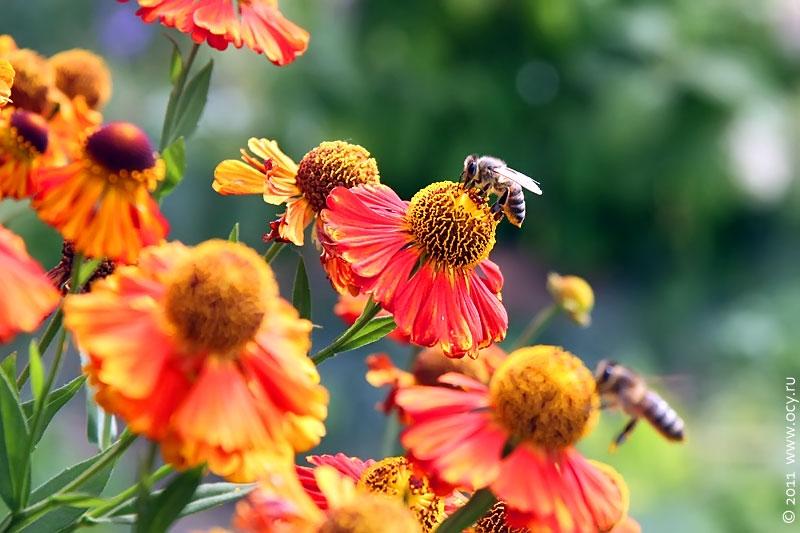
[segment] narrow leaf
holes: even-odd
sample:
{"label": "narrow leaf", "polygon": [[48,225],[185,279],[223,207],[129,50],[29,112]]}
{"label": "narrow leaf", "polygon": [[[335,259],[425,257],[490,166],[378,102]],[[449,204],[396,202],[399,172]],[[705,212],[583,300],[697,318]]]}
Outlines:
{"label": "narrow leaf", "polygon": [[195,130],[201,117],[206,104],[213,67],[213,60],[210,60],[208,64],[204,67],[188,82],[182,95],[177,105],[174,122],[175,126],[172,131],[172,135],[176,138],[182,136],[187,138],[191,136]]}
{"label": "narrow leaf", "polygon": [[27,422],[16,394],[15,386],[4,372],[0,372],[0,430],[2,434],[0,438],[0,497],[11,510],[17,510],[21,502],[21,491],[23,486],[30,486],[22,477],[30,470],[26,468],[29,459],[26,450],[29,437]]}
{"label": "narrow leaf", "polygon": [[[216,483],[208,483],[200,485],[194,493],[189,504],[181,511],[180,516],[185,516],[207,510],[242,498],[255,488],[256,484],[239,484],[233,483],[220,482]],[[118,508],[110,517],[134,516],[135,506],[135,498],[131,498],[128,502]],[[160,495],[164,490],[153,491],[153,497]]]}
{"label": "narrow leaf", "polygon": [[95,272],[100,265],[102,261],[99,259],[90,259],[81,264],[79,268],[78,278],[79,286],[83,287],[87,283],[91,277]]}
{"label": "narrow leaf", "polygon": [[[38,443],[42,435],[52,419],[55,415],[80,389],[87,378],[84,376],[79,376],[61,387],[53,391],[47,396],[43,410],[40,429],[34,439],[34,444]],[[29,401],[22,404],[22,409],[29,423],[33,415],[34,409],[34,401]]]}
{"label": "narrow leaf", "polygon": [[86,383],[85,392],[86,420],[86,434],[89,442],[100,447],[103,423],[103,419],[104,413],[94,400],[92,387]]}
{"label": "narrow leaf", "polygon": [[183,60],[180,49],[173,40],[173,49],[171,58],[170,63],[170,72],[169,70],[170,81],[172,85],[175,85],[181,73],[183,66]]}
{"label": "narrow leaf", "polygon": [[40,402],[44,387],[44,370],[37,340],[32,340],[29,345],[29,359],[31,386],[34,402],[36,403]]}
{"label": "narrow leaf", "polygon": [[191,500],[202,479],[204,466],[201,466],[188,470],[176,476],[158,496],[149,499],[145,509],[140,513],[136,528],[136,532],[149,533],[159,533],[166,532],[171,524],[179,517],[182,510]]}
{"label": "narrow leaf", "polygon": [[167,195],[180,183],[185,173],[186,165],[185,142],[183,137],[179,137],[174,141],[163,151],[162,156],[165,162],[166,169],[164,182],[163,180],[155,194],[157,199]]}
{"label": "narrow leaf", "polygon": [[8,377],[10,382],[15,385],[15,392],[16,390],[16,384],[17,362],[17,352],[15,351],[7,355],[0,364],[0,370]]}
{"label": "narrow leaf", "polygon": [[497,501],[495,496],[487,489],[481,489],[474,493],[468,502],[440,524],[436,530],[437,533],[459,533],[473,524],[485,514]]}
{"label": "narrow leaf", "polygon": [[393,331],[396,327],[393,317],[382,317],[374,318],[369,322],[353,337],[337,348],[335,352],[339,353],[353,350],[378,341]]}
{"label": "narrow leaf", "polygon": [[239,222],[236,222],[232,228],[229,234],[228,239],[230,242],[234,242],[239,243],[240,226]]}
{"label": "narrow leaf", "polygon": [[311,296],[309,282],[304,261],[300,255],[295,275],[293,291],[293,305],[298,311],[301,318],[310,319],[311,315]]}

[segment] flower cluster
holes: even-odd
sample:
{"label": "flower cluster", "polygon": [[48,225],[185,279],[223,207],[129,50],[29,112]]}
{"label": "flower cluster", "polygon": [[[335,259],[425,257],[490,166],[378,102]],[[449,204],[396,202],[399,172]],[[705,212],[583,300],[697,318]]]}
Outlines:
{"label": "flower cluster", "polygon": [[[83,513],[58,528],[71,529],[118,517],[121,509],[135,509],[138,528],[203,505],[239,499],[232,527],[245,532],[429,533],[434,531],[587,533],[639,531],[628,515],[629,489],[613,467],[585,458],[575,447],[595,427],[601,406],[596,379],[580,358],[558,346],[534,344],[507,351],[500,346],[509,331],[509,317],[502,299],[503,273],[490,258],[502,218],[488,193],[456,181],[432,181],[406,201],[382,181],[376,160],[365,147],[340,140],[320,142],[296,162],[268,138],[250,138],[240,157],[218,163],[211,186],[221,195],[260,194],[266,203],[285,206],[285,211],[261,230],[271,247],[263,256],[239,241],[238,224],[227,240],[212,238],[193,246],[166,240],[169,226],[157,202],[176,187],[184,171],[181,110],[190,107],[182,98],[206,98],[183,92],[198,46],[178,62],[158,153],[143,130],[130,122],[103,123],[101,111],[111,96],[111,75],[102,58],[86,50],[67,50],[46,58],[4,36],[0,47],[0,198],[28,199],[35,214],[62,235],[62,260],[48,273],[29,255],[23,239],[0,225],[0,343],[34,330],[52,313],[48,329],[30,347],[29,366],[17,376],[14,356],[3,362],[0,377],[4,442],[24,442],[31,453],[52,414],[86,383],[106,421],[100,452],[92,464],[53,479],[69,478],[44,499],[30,490],[30,452],[20,459],[19,475],[0,496],[11,510],[7,524],[20,531],[60,505],[72,505]],[[315,448],[325,436],[329,397],[316,366],[329,357],[386,337],[412,349],[412,365],[405,371],[384,352],[367,357],[367,382],[390,390],[379,408],[405,427],[399,439],[404,452],[375,461],[340,455],[309,455],[308,466],[295,464],[295,455]],[[216,48],[245,45],[283,66],[305,51],[309,34],[284,18],[273,0],[138,0],[140,18],[175,28]],[[292,303],[283,298],[270,262],[281,246],[303,246],[309,225],[321,264],[339,298],[334,311],[349,327],[328,346],[312,354],[311,293],[301,258]],[[106,470],[138,435],[149,440],[171,471],[179,472],[159,496],[148,492],[164,472],[145,460],[138,484],[108,501],[86,496],[77,489]],[[591,286],[580,277],[551,274],[546,282],[555,302],[545,309],[547,318],[559,310],[586,327],[595,301]],[[82,376],[51,392],[68,335],[82,357]],[[197,486],[206,471],[233,483],[253,483],[205,498]],[[46,380],[41,359],[57,332],[61,332]],[[523,346],[547,322],[538,314],[519,341]],[[119,418],[127,427],[114,444],[109,416]],[[23,406],[19,392],[30,376],[33,401]]]}

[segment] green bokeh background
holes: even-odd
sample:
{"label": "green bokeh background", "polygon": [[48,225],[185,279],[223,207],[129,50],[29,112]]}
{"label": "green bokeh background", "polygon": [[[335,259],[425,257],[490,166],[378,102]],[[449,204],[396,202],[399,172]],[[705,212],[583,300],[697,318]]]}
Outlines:
{"label": "green bokeh background", "polygon": [[[493,257],[506,275],[504,299],[510,314],[510,341],[548,300],[543,286],[548,270],[582,275],[594,285],[597,301],[592,327],[580,330],[560,317],[541,340],[566,346],[590,364],[610,356],[645,373],[686,418],[689,440],[684,446],[668,444],[649,428],[641,427],[617,454],[606,453],[607,443],[625,421],[618,415],[605,416],[596,432],[580,445],[589,456],[613,464],[631,487],[631,512],[648,532],[770,532],[792,529],[782,523],[784,474],[784,379],[797,374],[800,306],[800,195],[797,147],[800,112],[800,7],[792,0],[642,0],[408,0],[403,2],[354,0],[284,1],[283,10],[313,35],[308,53],[290,66],[279,69],[247,50],[201,51],[200,61],[215,60],[209,103],[196,135],[188,142],[188,177],[164,203],[173,238],[189,243],[225,236],[238,220],[243,240],[260,250],[267,222],[277,212],[258,198],[219,197],[209,188],[215,163],[235,156],[250,135],[274,138],[296,159],[323,140],[344,139],[363,145],[377,158],[383,180],[406,198],[431,181],[457,178],[464,155],[472,152],[496,154],[542,182],[543,197],[528,197],[528,217],[522,230],[502,224]],[[20,45],[49,55],[74,46],[92,49],[106,57],[114,74],[114,93],[105,118],[137,122],[157,139],[168,94],[169,33],[187,47],[187,38],[134,18],[135,6],[108,1],[4,0],[0,6],[0,33],[11,33]],[[384,419],[372,407],[383,396],[363,381],[365,349],[340,356],[322,366],[323,381],[333,394],[327,436],[318,450],[376,458],[383,453]],[[76,400],[49,431],[37,457],[37,479],[93,452],[85,442],[83,404]],[[48,267],[57,261],[60,241],[24,205],[2,202],[0,218],[25,237],[33,254]],[[324,346],[342,327],[331,311],[334,299],[310,244],[302,251],[310,266],[314,296],[315,345]],[[176,532],[227,523],[230,508],[182,521]],[[276,263],[284,295],[289,295],[296,255],[284,252]],[[386,341],[375,347],[403,359],[409,350]],[[133,476],[132,466],[116,474],[111,487],[123,487]],[[79,372],[75,355],[61,378]]]}

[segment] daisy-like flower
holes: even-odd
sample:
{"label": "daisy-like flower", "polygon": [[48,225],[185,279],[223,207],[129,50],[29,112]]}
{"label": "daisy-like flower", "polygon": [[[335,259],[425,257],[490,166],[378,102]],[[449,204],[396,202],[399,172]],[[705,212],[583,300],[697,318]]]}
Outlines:
{"label": "daisy-like flower", "polygon": [[72,241],[77,252],[94,257],[104,257],[124,263],[135,262],[142,248],[162,241],[168,230],[168,225],[151,194],[165,174],[165,163],[155,155],[149,140],[142,130],[130,123],[114,122],[101,128],[87,138],[79,159],[63,167],[41,169],[37,175],[39,189],[32,204],[42,220],[54,226],[66,240]]}
{"label": "daisy-like flower", "polygon": [[473,490],[488,487],[506,505],[507,521],[512,527],[527,527],[535,531],[594,533],[609,531],[626,517],[628,505],[627,487],[619,474],[609,466],[584,459],[573,446],[593,425],[597,417],[599,401],[593,376],[578,358],[558,347],[540,345],[515,351],[508,356],[492,377],[489,385],[456,373],[447,374],[439,380],[456,388],[428,387],[423,386],[401,389],[395,400],[411,422],[400,438],[415,462],[431,477],[453,486]]}
{"label": "daisy-like flower", "polygon": [[[246,46],[258,54],[263,54],[273,63],[280,66],[287,65],[304,53],[308,46],[309,36],[307,31],[285,18],[279,9],[278,0],[136,0],[140,8],[136,13],[147,23],[156,21],[187,34],[197,43],[206,42],[215,49],[224,50],[230,43],[237,48]],[[129,0],[117,0],[124,3]]]}
{"label": "daisy-like flower", "polygon": [[20,237],[0,225],[0,296],[0,342],[6,342],[20,331],[30,332],[36,329],[44,318],[56,307],[60,299],[60,295],[53,287],[39,264],[28,255],[24,242]]}
{"label": "daisy-like flower", "polygon": [[[497,502],[492,508],[473,525],[465,530],[468,533],[539,533],[540,530],[535,531],[525,527],[516,527],[509,525],[506,505],[502,502]],[[627,515],[622,521],[615,526],[609,533],[641,533],[641,528],[637,522]]]}
{"label": "daisy-like flower", "polygon": [[55,87],[69,99],[82,98],[90,109],[100,110],[110,98],[112,89],[111,73],[105,61],[99,56],[88,50],[80,49],[72,49],[57,53],[48,60],[53,71]]}
{"label": "daisy-like flower", "polygon": [[0,107],[2,107],[10,101],[11,92],[11,88],[14,82],[15,72],[11,63],[4,59],[0,59]]}
{"label": "daisy-like flower", "polygon": [[21,199],[33,195],[37,190],[35,173],[37,169],[51,161],[52,150],[48,150],[49,146],[50,132],[47,122],[39,115],[25,110],[9,107],[0,111],[0,199],[7,198]]}
{"label": "daisy-like flower", "polygon": [[421,533],[422,529],[414,515],[401,499],[370,491],[358,486],[350,476],[343,474],[332,466],[325,464],[313,470],[313,482],[318,492],[317,502],[321,497],[325,504],[319,505],[309,494],[293,472],[281,473],[273,472],[262,480],[258,488],[249,494],[247,499],[238,503],[234,523],[236,529],[249,533]]}
{"label": "daisy-like flower", "polygon": [[379,409],[387,414],[396,407],[395,396],[400,389],[418,385],[450,387],[438,381],[440,376],[452,372],[457,372],[483,383],[488,383],[492,375],[506,357],[506,353],[498,345],[493,345],[479,351],[478,358],[447,358],[439,348],[428,348],[421,351],[415,359],[409,372],[396,367],[388,355],[381,353],[368,356],[366,360],[368,368],[366,375],[367,382],[375,387],[391,387],[385,400],[379,404]]}
{"label": "daisy-like flower", "polygon": [[160,442],[164,459],[181,469],[206,462],[211,472],[237,482],[253,481],[272,467],[293,464],[294,453],[316,446],[324,432],[328,396],[309,357],[311,322],[300,318],[297,311],[281,297],[272,271],[256,252],[241,244],[212,240],[191,248],[175,242],[144,249],[136,266],[118,267],[111,276],[95,282],[90,293],[66,297],[63,321],[89,359],[84,371],[97,390],[96,399],[103,408],[122,417],[132,431]]}
{"label": "daisy-like flower", "polygon": [[16,74],[13,86],[11,90],[11,99],[15,107],[41,115],[48,119],[55,109],[55,103],[53,99],[53,92],[55,79],[53,70],[45,57],[30,49],[13,49],[6,54],[4,58],[11,64]]}
{"label": "daisy-like flower", "polygon": [[447,357],[475,356],[478,350],[504,339],[509,321],[500,298],[503,278],[499,268],[487,258],[495,242],[495,230],[498,222],[485,200],[457,183],[444,181],[432,184],[418,192],[410,202],[402,201],[390,188],[380,185],[359,186],[351,189],[337,188],[328,196],[327,207],[321,214],[324,235],[323,246],[351,267],[354,284],[393,315],[399,331],[420,346],[439,346]]}
{"label": "daisy-like flower", "polygon": [[583,278],[571,275],[563,276],[553,272],[548,275],[547,288],[553,297],[557,305],[575,322],[579,325],[585,327],[591,323],[591,312],[594,306],[594,293],[590,284]]}
{"label": "daisy-like flower", "polygon": [[[360,146],[341,141],[324,142],[307,153],[301,160],[299,165],[281,151],[276,142],[271,140],[251,138],[247,143],[252,156],[242,148],[242,160],[225,160],[216,167],[213,189],[224,195],[262,194],[265,202],[275,205],[286,204],[286,211],[272,226],[273,232],[269,237],[302,246],[304,242],[304,231],[325,206],[326,198],[335,187],[348,188],[364,184],[378,184],[380,179],[377,164],[368,151]],[[344,292],[359,293],[352,285],[352,272],[347,264],[323,246],[321,260],[331,282],[340,293]],[[316,235],[320,235],[321,227],[318,222]]]}

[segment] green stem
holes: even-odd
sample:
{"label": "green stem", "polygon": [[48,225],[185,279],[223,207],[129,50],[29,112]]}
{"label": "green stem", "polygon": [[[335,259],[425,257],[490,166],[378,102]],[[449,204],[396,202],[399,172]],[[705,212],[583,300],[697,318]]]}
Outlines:
{"label": "green stem", "polygon": [[[47,350],[61,327],[63,319],[63,311],[60,306],[51,319],[38,344],[39,353],[43,355]],[[27,362],[17,379],[17,389],[20,390],[28,380],[30,371],[29,364]]]}
{"label": "green stem", "polygon": [[336,354],[339,347],[349,340],[362,329],[371,320],[376,316],[381,309],[380,305],[373,301],[371,296],[362,313],[355,322],[329,345],[318,352],[311,357],[312,361],[317,365]]}
{"label": "green stem", "polygon": [[284,247],[286,243],[275,241],[273,241],[263,256],[264,260],[269,264],[273,261]]}
{"label": "green stem", "polygon": [[538,312],[532,319],[523,332],[516,340],[513,349],[519,348],[535,341],[543,331],[559,310],[558,304],[552,303]]}
{"label": "green stem", "polygon": [[41,517],[64,503],[57,501],[59,496],[75,491],[93,478],[100,472],[112,463],[136,440],[137,436],[125,430],[117,442],[99,455],[100,459],[72,481],[51,496],[40,501],[31,506],[24,509],[14,517],[9,531],[12,533],[23,529]]}
{"label": "green stem", "polygon": [[[118,494],[110,498],[103,504],[86,513],[79,523],[82,525],[90,525],[93,519],[101,518],[111,514],[124,504],[131,500],[140,491],[140,484],[138,482]],[[157,470],[149,475],[147,480],[150,487],[174,471],[171,465],[163,465]]]}
{"label": "green stem", "polygon": [[497,501],[495,496],[487,489],[481,489],[473,494],[468,502],[438,526],[435,533],[459,533],[479,520]]}
{"label": "green stem", "polygon": [[172,130],[178,103],[183,93],[189,72],[200,48],[200,44],[194,43],[190,51],[188,58],[185,64],[181,67],[181,72],[170,94],[163,124],[159,147],[159,152],[161,152],[171,143]]}
{"label": "green stem", "polygon": [[150,496],[150,491],[153,483],[150,478],[150,473],[152,470],[158,450],[158,444],[154,441],[150,441],[146,454],[139,467],[139,483],[136,485],[139,496],[137,502],[137,515],[141,515],[147,507],[147,501]]}

